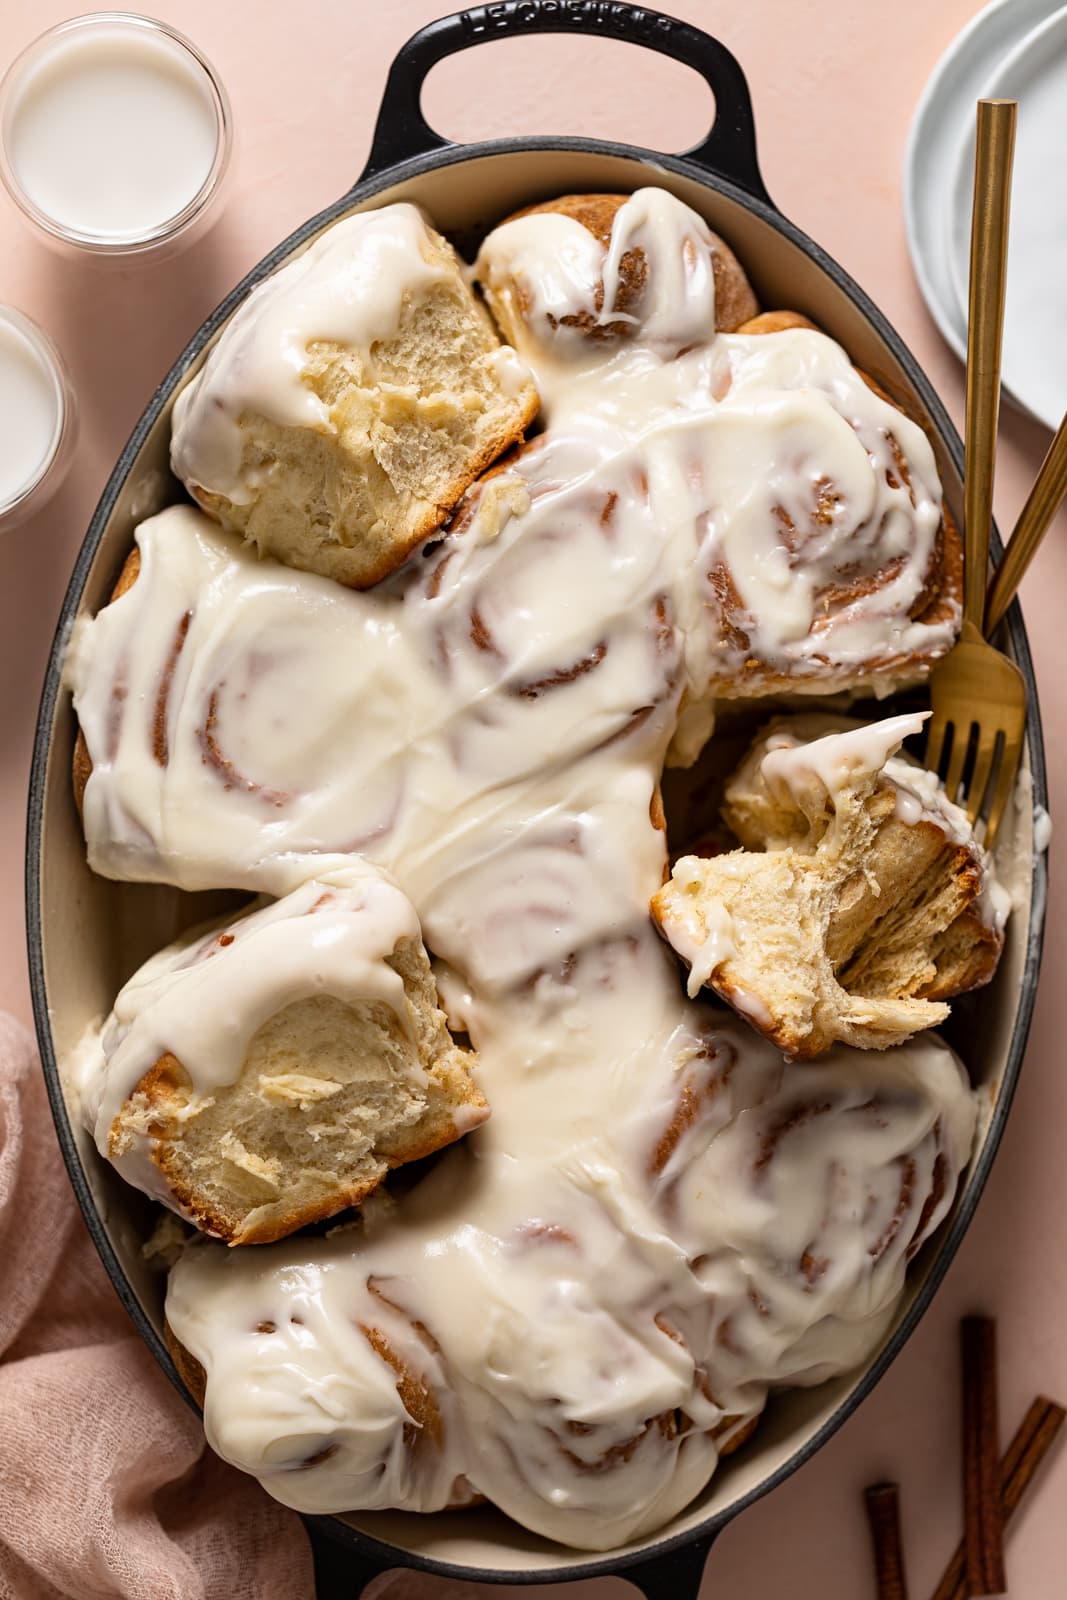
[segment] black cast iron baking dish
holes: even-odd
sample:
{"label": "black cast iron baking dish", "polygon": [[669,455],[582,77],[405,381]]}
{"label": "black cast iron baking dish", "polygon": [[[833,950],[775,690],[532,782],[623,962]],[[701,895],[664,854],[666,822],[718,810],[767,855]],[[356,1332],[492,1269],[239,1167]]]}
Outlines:
{"label": "black cast iron baking dish", "polygon": [[[207,320],[153,396],[111,476],[86,535],[67,593],[44,686],[31,776],[27,868],[29,959],[40,1049],[60,1143],[89,1229],[117,1291],[161,1367],[179,1383],[161,1339],[161,1284],[141,1256],[148,1206],[107,1168],[67,1113],[60,1066],[89,1020],[104,1013],[133,966],[204,911],[204,900],[154,886],[111,884],[90,875],[69,786],[74,717],[62,685],[63,653],[74,618],[105,603],[138,521],[180,495],[166,465],[170,407],[176,391],[234,308],[265,275],[327,225],[352,210],[405,198],[422,202],[443,232],[469,248],[490,225],[523,204],[573,190],[631,190],[649,182],[664,185],[698,210],[736,248],[763,304],[806,311],[926,425],[933,439],[948,503],[962,522],[962,448],[947,414],[905,346],[858,286],[774,206],[759,175],[750,92],[737,61],[719,42],[685,23],[613,0],[507,0],[434,21],[403,46],[390,70],[368,164],[356,186],[268,254]],[[377,1571],[400,1564],[485,1582],[536,1583],[624,1572],[650,1596],[681,1600],[696,1594],[709,1545],[730,1519],[810,1457],[874,1387],[925,1311],[970,1221],[1002,1135],[1029,1028],[1040,959],[1046,884],[1046,863],[1032,854],[1032,810],[1024,795],[1013,820],[1009,867],[1018,903],[1000,972],[992,988],[957,1009],[956,1039],[978,1081],[988,1087],[979,1148],[955,1210],[917,1262],[893,1331],[867,1368],[815,1390],[776,1396],[752,1442],[723,1468],[693,1506],[649,1540],[606,1555],[571,1552],[530,1535],[491,1510],[417,1517],[403,1512],[311,1520],[342,1546],[320,1556],[351,1596]],[[642,45],[690,65],[705,78],[716,99],[716,122],[705,142],[680,157],[591,139],[521,138],[459,147],[438,137],[421,116],[420,93],[430,67],[457,50],[495,38],[541,32],[592,34]],[[1009,645],[1026,679],[1030,706],[1027,770],[1033,804],[1046,804],[1045,775],[1037,695],[1021,614],[1012,608]]]}

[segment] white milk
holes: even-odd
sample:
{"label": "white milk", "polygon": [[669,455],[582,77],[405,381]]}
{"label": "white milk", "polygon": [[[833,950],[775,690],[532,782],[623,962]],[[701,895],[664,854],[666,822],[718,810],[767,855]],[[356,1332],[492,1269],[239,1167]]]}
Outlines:
{"label": "white milk", "polygon": [[56,447],[61,425],[60,397],[53,374],[24,334],[0,317],[0,513],[40,477]]}
{"label": "white milk", "polygon": [[64,228],[108,243],[135,240],[151,234],[185,209],[198,193],[211,171],[219,136],[217,116],[206,75],[180,43],[140,25],[103,24],[56,38],[45,55],[31,66],[10,110],[5,136],[14,173],[29,200]]}

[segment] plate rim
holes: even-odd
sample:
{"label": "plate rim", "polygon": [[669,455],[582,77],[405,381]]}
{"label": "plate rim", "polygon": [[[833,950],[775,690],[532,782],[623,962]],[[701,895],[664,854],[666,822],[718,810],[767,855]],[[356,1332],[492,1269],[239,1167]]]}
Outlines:
{"label": "plate rim", "polygon": [[[949,276],[954,290],[957,308],[966,325],[965,280],[960,246],[953,233],[953,225],[957,217],[960,192],[969,186],[968,169],[973,170],[974,131],[967,127],[960,142],[954,162],[950,192],[953,200],[944,209],[944,239]],[[1067,0],[1026,32],[997,64],[983,83],[980,97],[1020,99],[1009,86],[1006,90],[1002,81],[1014,73],[1032,52],[1039,51],[1048,38],[1067,28]],[[1062,412],[1054,417],[1039,410],[1026,398],[1022,387],[1004,382],[1004,389],[1027,416],[1053,432],[1058,426]],[[1042,64],[1046,70],[1058,64],[1046,56]],[[1067,73],[1067,55],[1060,70]]]}
{"label": "plate rim", "polygon": [[[902,195],[906,240],[912,269],[926,307],[941,336],[961,362],[966,358],[965,321],[962,329],[953,323],[948,306],[943,302],[927,264],[929,256],[923,242],[927,232],[919,217],[922,209],[918,196],[925,190],[921,174],[925,164],[919,160],[936,110],[944,104],[946,81],[956,69],[962,77],[975,41],[998,19],[1005,20],[1021,11],[1027,0],[990,0],[949,43],[928,77],[913,112],[904,152]],[[1028,19],[1012,47],[1012,54],[1031,34],[1041,28],[1061,9],[1055,0],[1031,0],[1037,20]],[[1009,389],[1005,390],[1027,415],[1034,415]],[[960,152],[951,165],[955,175]],[[984,84],[991,68],[982,73]],[[954,296],[952,309],[957,309]]]}

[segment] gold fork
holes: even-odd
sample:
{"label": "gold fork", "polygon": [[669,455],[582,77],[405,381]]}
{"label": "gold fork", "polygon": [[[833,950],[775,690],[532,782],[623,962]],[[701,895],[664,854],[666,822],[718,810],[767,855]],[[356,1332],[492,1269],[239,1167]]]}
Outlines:
{"label": "gold fork", "polygon": [[965,439],[964,592],[963,622],[959,641],[933,672],[930,681],[932,715],[927,728],[925,764],[942,775],[949,798],[958,801],[975,827],[986,808],[985,845],[991,849],[1009,798],[1021,752],[1026,718],[1025,684],[1016,666],[982,637],[992,511],[992,491],[998,415],[1011,172],[1015,137],[1016,101],[979,100],[977,110],[974,194],[971,237]]}

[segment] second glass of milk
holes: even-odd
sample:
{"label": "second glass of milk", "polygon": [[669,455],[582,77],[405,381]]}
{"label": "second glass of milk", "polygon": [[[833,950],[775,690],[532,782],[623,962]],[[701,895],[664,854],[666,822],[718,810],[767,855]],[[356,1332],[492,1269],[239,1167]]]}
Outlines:
{"label": "second glass of milk", "polygon": [[232,139],[230,111],[224,89],[212,67],[191,42],[162,22],[128,13],[99,12],[71,19],[41,35],[13,64],[0,85],[0,176],[19,207],[54,242],[105,257],[156,250],[198,233],[228,163]]}
{"label": "second glass of milk", "polygon": [[41,507],[60,482],[70,458],[75,426],[74,399],[66,369],[55,347],[39,327],[13,307],[0,305],[0,531],[5,531]]}

